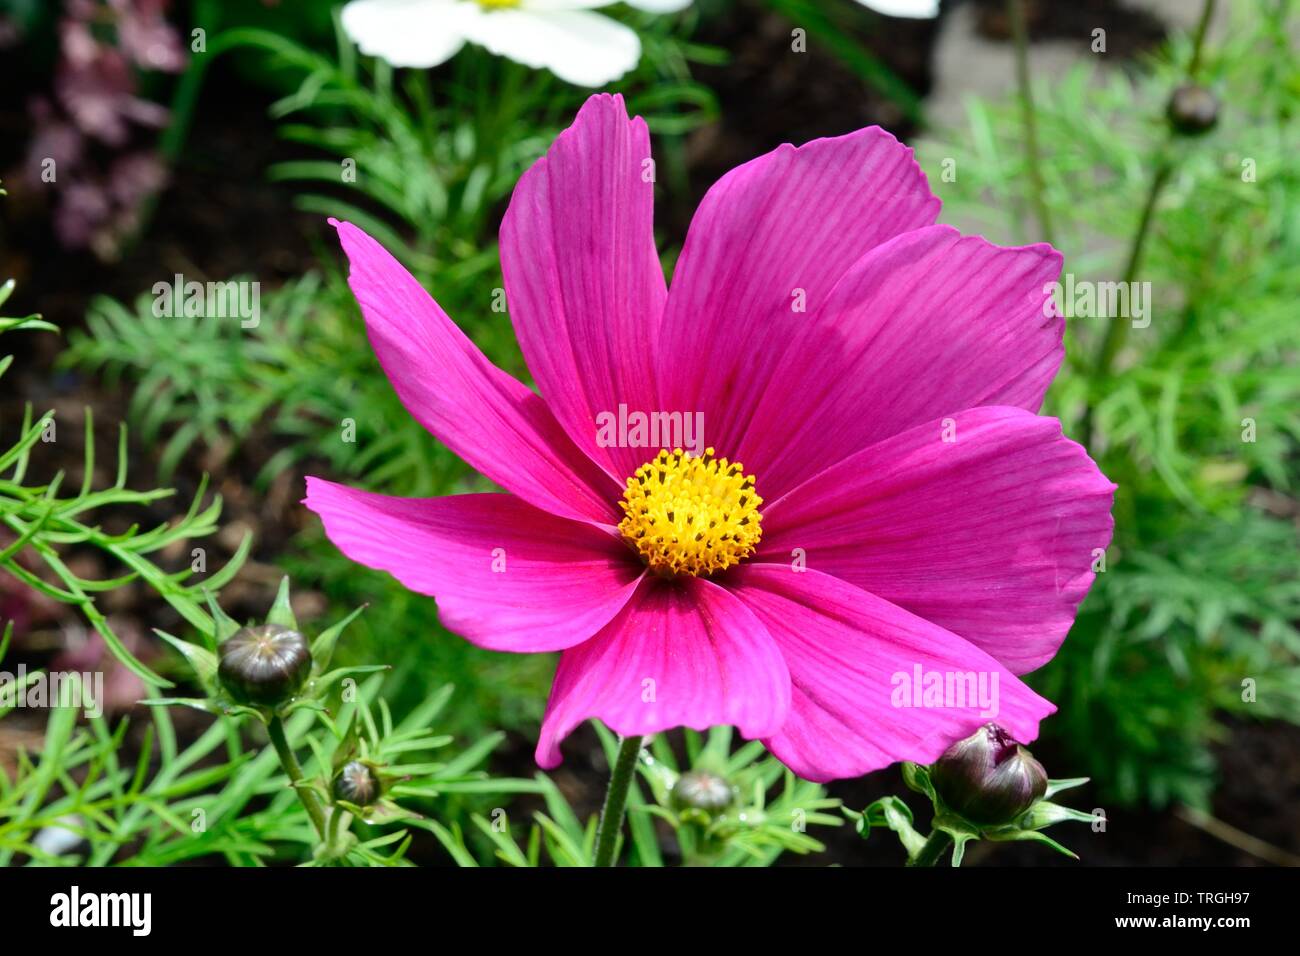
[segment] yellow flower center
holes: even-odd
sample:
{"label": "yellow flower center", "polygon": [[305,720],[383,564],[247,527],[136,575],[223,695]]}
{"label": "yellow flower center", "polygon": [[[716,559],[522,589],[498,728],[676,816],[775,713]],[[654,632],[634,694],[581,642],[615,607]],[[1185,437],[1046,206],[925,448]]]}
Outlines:
{"label": "yellow flower center", "polygon": [[488,10],[497,9],[506,9],[520,7],[522,0],[477,0],[478,5]]}
{"label": "yellow flower center", "polygon": [[653,572],[668,577],[685,574],[697,576],[707,575],[729,568],[752,554],[761,537],[761,498],[754,493],[755,479],[744,474],[743,465],[714,457],[714,448],[707,448],[703,456],[686,456],[681,449],[662,451],[628,479],[621,506],[625,516],[618,526],[624,538]]}

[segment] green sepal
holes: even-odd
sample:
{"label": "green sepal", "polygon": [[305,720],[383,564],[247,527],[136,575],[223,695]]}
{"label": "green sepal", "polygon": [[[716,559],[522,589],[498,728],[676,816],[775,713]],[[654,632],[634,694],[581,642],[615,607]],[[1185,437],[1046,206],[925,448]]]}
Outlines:
{"label": "green sepal", "polygon": [[220,715],[225,713],[225,708],[220,702],[212,698],[146,698],[136,702],[144,706],[184,706],[211,714]]}
{"label": "green sepal", "polygon": [[978,838],[970,835],[963,835],[959,837],[954,837],[951,861],[951,866],[955,868],[960,867],[963,862],[966,843]]}
{"label": "green sepal", "polygon": [[357,849],[359,841],[357,836],[349,830],[344,830],[339,833],[333,846],[324,842],[319,843],[313,850],[313,860],[310,865],[316,866],[333,864],[342,859]]}
{"label": "green sepal", "polygon": [[1042,799],[1051,799],[1055,794],[1080,786],[1089,782],[1090,777],[1080,777],[1078,778],[1068,778],[1056,780],[1048,779],[1047,788]]}
{"label": "green sepal", "polygon": [[1001,830],[991,831],[985,834],[985,838],[994,841],[1002,842],[1019,841],[1031,841],[1044,843],[1059,852],[1075,860],[1080,859],[1075,853],[1045,834],[1039,831],[1014,828],[1006,828]]}
{"label": "green sepal", "polygon": [[319,695],[345,676],[356,674],[366,674],[391,670],[391,665],[362,665],[358,666],[339,668],[312,679],[308,688],[310,694]]}
{"label": "green sepal", "polygon": [[287,704],[278,709],[282,717],[286,717],[300,710],[310,710],[325,714],[329,714],[328,708],[318,700],[305,696],[295,698]]}
{"label": "green sepal", "polygon": [[274,624],[295,631],[300,630],[291,607],[289,576],[285,575],[282,579],[275,599],[266,617],[266,623]]}
{"label": "green sepal", "polygon": [[1092,823],[1094,819],[1093,814],[1056,804],[1044,799],[1035,803],[1016,821],[1018,829],[1039,830],[1060,822],[1069,821]]}
{"label": "green sepal", "polygon": [[931,781],[929,768],[925,765],[904,761],[901,766],[902,774],[906,785],[915,792],[920,793],[928,797],[932,802],[936,802],[937,798]]}
{"label": "green sepal", "polygon": [[946,810],[936,815],[932,824],[934,828],[948,833],[955,841],[959,838],[974,838],[978,839],[983,831],[977,826],[951,811]]}
{"label": "green sepal", "polygon": [[147,698],[136,702],[146,706],[184,706],[211,714],[230,717],[251,716],[264,723],[268,721],[268,715],[260,709],[236,703],[223,696],[198,698]]}
{"label": "green sepal", "polygon": [[365,609],[365,604],[353,611],[340,621],[320,633],[311,645],[314,668],[317,674],[324,673],[328,667],[341,632]]}
{"label": "green sepal", "polygon": [[898,837],[909,857],[914,857],[925,844],[926,840],[913,826],[913,815],[909,807],[897,796],[885,796],[868,805],[860,814],[850,811],[845,811],[855,822],[855,826],[860,836],[864,839],[869,837],[871,829],[883,827],[892,830]]}
{"label": "green sepal", "polygon": [[230,717],[251,716],[264,724],[269,723],[269,712],[265,709],[237,703],[220,698],[217,702],[221,709],[221,713]]}
{"label": "green sepal", "polygon": [[[356,808],[354,812],[366,823],[370,825],[382,825],[402,820],[423,819],[422,815],[412,810],[405,808],[388,798],[381,798],[378,802],[365,808]],[[350,811],[354,808],[340,801],[339,806],[347,806]]]}
{"label": "green sepal", "polygon": [[982,832],[980,828],[946,808],[941,811],[937,811],[932,824],[934,829],[947,833],[953,840],[952,866],[959,867],[964,857],[966,843],[981,838]]}
{"label": "green sepal", "polygon": [[214,652],[197,644],[179,639],[159,629],[154,628],[155,633],[184,656],[204,690],[211,694],[215,694],[218,688],[217,674],[218,670],[218,659]]}
{"label": "green sepal", "polygon": [[360,722],[354,715],[334,752],[331,764],[331,777],[338,773],[347,763],[353,760],[358,751],[358,747],[360,736]]}
{"label": "green sepal", "polygon": [[227,615],[217,602],[213,593],[209,590],[206,594],[209,610],[214,622],[214,632],[209,638],[209,649],[215,652],[218,646],[239,630],[239,624]]}

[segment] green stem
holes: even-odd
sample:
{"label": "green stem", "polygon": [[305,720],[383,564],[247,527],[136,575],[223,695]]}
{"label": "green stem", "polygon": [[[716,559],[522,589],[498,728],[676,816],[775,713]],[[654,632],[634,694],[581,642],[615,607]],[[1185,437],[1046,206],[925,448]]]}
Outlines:
{"label": "green stem", "polygon": [[[1170,133],[1166,137],[1160,149],[1139,222],[1131,243],[1122,282],[1124,286],[1129,286],[1136,278],[1144,246],[1154,218],[1154,211],[1160,195],[1173,173],[1174,163],[1171,151],[1176,138]],[[1106,330],[1093,371],[1095,379],[1100,380],[1108,376],[1115,358],[1123,346],[1131,323],[1126,317],[1115,316]],[[1200,67],[1205,38],[1214,11],[1216,0],[1205,0],[1194,38],[1192,54],[1185,73],[1188,82],[1193,81]],[[1083,433],[1090,447],[1094,440],[1094,404],[1090,403],[1084,417]]]}
{"label": "green stem", "polygon": [[337,855],[343,833],[347,831],[351,818],[351,813],[338,806],[333,806],[329,812],[328,829],[326,840],[325,854],[327,858],[332,860]]}
{"label": "green stem", "polygon": [[268,734],[282,766],[321,839],[327,839],[327,826],[324,810],[317,794],[313,791],[302,786],[303,772],[288,742],[283,722],[279,714],[273,714],[267,725]]}
{"label": "green stem", "polygon": [[1205,0],[1194,37],[1192,57],[1188,66],[1186,74],[1189,81],[1194,81],[1199,70],[1204,42],[1209,24],[1213,17],[1216,0]]}
{"label": "green stem", "polygon": [[[1126,289],[1135,280],[1143,249],[1153,218],[1154,209],[1159,197],[1173,170],[1173,164],[1167,152],[1162,151],[1162,156],[1159,160],[1148,190],[1137,230],[1132,240],[1122,282]],[[1130,316],[1112,316],[1106,330],[1093,371],[1094,381],[1101,382],[1109,376],[1113,362],[1125,342],[1131,323]],[[1090,403],[1084,415],[1082,431],[1088,446],[1092,446],[1097,437],[1095,433],[1095,403]]]}
{"label": "green stem", "polygon": [[[1135,280],[1146,240],[1153,218],[1153,212],[1159,197],[1173,170],[1173,164],[1166,155],[1159,160],[1147,193],[1137,230],[1132,240],[1121,284],[1126,286]],[[1097,377],[1104,377],[1109,373],[1113,360],[1122,346],[1131,322],[1125,317],[1115,316],[1107,329],[1097,361],[1096,370]]]}
{"label": "green stem", "polygon": [[1043,241],[1052,244],[1054,235],[1050,211],[1045,198],[1045,185],[1042,175],[1035,113],[1028,61],[1028,42],[1023,0],[1008,0],[1008,11],[1014,41],[1015,63],[1024,130],[1026,158],[1030,183],[1031,196]]}
{"label": "green stem", "polygon": [[952,838],[947,832],[936,829],[930,835],[924,845],[914,858],[908,861],[907,865],[911,867],[931,867],[936,866],[939,860],[952,843]]}
{"label": "green stem", "polygon": [[616,843],[622,826],[627,799],[636,763],[642,744],[642,736],[631,736],[623,739],[611,775],[597,831],[594,864],[597,868],[613,866]]}

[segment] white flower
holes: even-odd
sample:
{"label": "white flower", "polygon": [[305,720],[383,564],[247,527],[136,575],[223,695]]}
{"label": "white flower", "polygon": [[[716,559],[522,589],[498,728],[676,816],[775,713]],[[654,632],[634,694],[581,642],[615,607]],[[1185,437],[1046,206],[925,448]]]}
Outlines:
{"label": "white flower", "polygon": [[[533,68],[545,68],[567,82],[588,87],[599,87],[624,75],[638,63],[641,50],[640,39],[633,29],[591,10],[609,4],[614,0],[352,0],[342,10],[343,29],[363,53],[383,58],[394,66],[428,68],[446,62],[468,41]],[[650,12],[663,13],[684,9],[692,0],[623,0],[630,5]]]}
{"label": "white flower", "polygon": [[895,17],[912,18],[932,18],[937,16],[939,11],[939,0],[857,0],[863,5],[882,14]]}

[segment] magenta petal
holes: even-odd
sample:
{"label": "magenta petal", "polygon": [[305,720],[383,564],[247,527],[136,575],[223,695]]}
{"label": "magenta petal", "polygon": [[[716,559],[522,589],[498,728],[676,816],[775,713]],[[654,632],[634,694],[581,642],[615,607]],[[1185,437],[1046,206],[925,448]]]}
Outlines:
{"label": "magenta petal", "polygon": [[[1056,710],[991,657],[957,636],[845,582],[810,569],[799,574],[787,566],[752,564],[738,567],[727,583],[767,628],[787,661],[793,692],[789,714],[781,730],[764,741],[771,751],[799,776],[817,782],[857,776],[902,760],[931,763],[953,742],[993,719],[1024,744],[1037,737],[1039,721]],[[922,693],[932,673],[962,693],[926,699]],[[920,697],[910,686],[920,676]]]}
{"label": "magenta petal", "polygon": [[633,594],[644,570],[614,535],[586,523],[556,517],[508,494],[477,494],[425,499],[404,499],[375,494],[309,477],[305,504],[322,518],[327,535],[349,558],[365,566],[389,572],[408,589],[436,597],[443,624],[481,647],[517,653],[566,649],[589,638],[613,618]]}
{"label": "magenta petal", "polygon": [[1093,579],[1092,565],[1109,543],[1114,523],[1110,513],[1115,485],[1105,478],[1081,446],[1063,437],[1059,421],[1015,408],[993,406],[969,410],[908,430],[841,461],[765,507],[759,560],[789,562],[792,549],[803,549],[807,566],[840,577],[969,640],[1019,674],[1050,661],[1064,638]]}
{"label": "magenta petal", "polygon": [[669,411],[703,412],[706,442],[733,458],[757,400],[777,367],[788,360],[787,345],[852,264],[869,250],[895,236],[932,223],[940,208],[911,152],[888,133],[873,126],[842,137],[816,140],[796,149],[788,144],[731,171],[710,189],[695,214],[673,276],[661,331],[660,396]]}
{"label": "magenta petal", "polygon": [[480,473],[540,508],[562,516],[607,523],[620,520],[612,502],[618,498],[618,486],[572,444],[541,398],[490,362],[455,325],[414,278],[382,246],[355,225],[333,221],[350,262],[349,282],[361,308],[372,346],[404,405],[419,422]]}
{"label": "magenta petal", "polygon": [[648,576],[617,618],[594,638],[563,653],[547,707],[535,756],[541,766],[549,768],[561,762],[560,743],[581,722],[596,717],[621,735],[642,735],[681,726],[702,730],[715,725],[734,725],[748,738],[767,736],[782,727],[790,702],[790,679],[781,654],[764,628],[734,595],[705,579],[688,578],[670,582]]}
{"label": "magenta petal", "polygon": [[654,179],[647,128],[642,118],[628,119],[621,96],[602,94],[589,98],[574,122],[518,182],[501,228],[501,257],[511,317],[525,358],[543,397],[575,442],[621,482],[657,452],[597,443],[597,417],[604,411],[616,416],[619,404],[644,414],[659,410],[653,373],[666,287],[652,232]]}
{"label": "magenta petal", "polygon": [[770,500],[840,459],[913,426],[972,407],[987,405],[1014,405],[1036,412],[1063,358],[1063,318],[1044,313],[1050,299],[1048,288],[1059,276],[1062,256],[1048,244],[1005,249],[941,224],[907,233],[869,251],[841,280],[800,332],[760,401],[748,434],[735,453],[760,480],[760,493]]}

